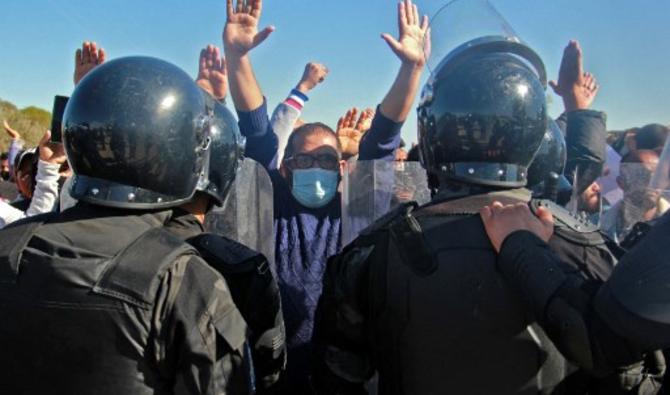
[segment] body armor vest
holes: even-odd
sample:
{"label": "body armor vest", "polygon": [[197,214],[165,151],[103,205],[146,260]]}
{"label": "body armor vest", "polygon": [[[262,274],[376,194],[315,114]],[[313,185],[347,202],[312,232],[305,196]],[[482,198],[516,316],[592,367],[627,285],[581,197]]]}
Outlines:
{"label": "body armor vest", "polygon": [[2,392],[17,394],[52,393],[73,394],[157,394],[172,393],[173,382],[164,382],[155,374],[157,367],[149,365],[147,354],[150,350],[147,340],[154,303],[160,283],[160,277],[179,256],[196,253],[194,249],[164,230],[158,223],[149,224],[137,216],[137,223],[127,224],[145,229],[141,236],[110,259],[90,257],[76,259],[52,256],[30,246],[29,242],[40,226],[56,215],[46,214],[3,230],[0,248],[0,316],[0,348],[2,355]]}
{"label": "body armor vest", "polygon": [[496,270],[496,256],[478,215],[471,215],[472,204],[480,205],[467,199],[422,208],[414,215],[410,206],[404,206],[382,225],[370,230],[362,239],[374,235],[376,245],[371,257],[370,281],[371,321],[375,327],[370,328],[374,359],[380,373],[380,394],[439,394],[450,392],[461,394],[516,394],[561,393],[559,384],[573,368],[569,366],[539,326],[535,324],[517,295]]}

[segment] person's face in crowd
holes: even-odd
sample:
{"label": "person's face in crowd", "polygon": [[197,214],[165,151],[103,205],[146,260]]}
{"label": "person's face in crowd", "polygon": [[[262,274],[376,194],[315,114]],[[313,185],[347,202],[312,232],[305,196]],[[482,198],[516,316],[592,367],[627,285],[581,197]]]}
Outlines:
{"label": "person's face in crowd", "polygon": [[643,209],[650,209],[657,205],[659,197],[658,193],[648,188],[652,175],[658,165],[659,160],[658,155],[651,151],[638,151],[637,158],[640,162],[625,163],[621,163],[620,174],[617,180],[620,187],[623,191],[624,197],[624,202]]}
{"label": "person's face in crowd", "polygon": [[28,199],[32,199],[33,192],[32,188],[33,184],[32,168],[33,164],[28,160],[24,160],[20,167],[16,170],[15,179],[18,189],[21,195]]}
{"label": "person's face in crowd", "polygon": [[402,162],[407,161],[408,154],[407,153],[403,148],[397,148],[395,152],[395,161],[400,161]]}
{"label": "person's face in crowd", "polygon": [[9,160],[7,159],[3,159],[0,166],[0,177],[4,180],[8,180],[10,176]]}
{"label": "person's face in crowd", "polygon": [[590,214],[596,213],[600,211],[601,189],[600,185],[596,182],[594,182],[585,189],[580,196],[579,202],[579,206],[580,211],[584,211]]}
{"label": "person's face in crowd", "polygon": [[338,147],[338,141],[334,134],[324,130],[315,129],[311,132],[293,140],[293,151],[289,157],[284,158],[280,171],[291,187],[292,194],[302,205],[312,208],[322,207],[332,200],[337,190],[340,178],[343,174],[345,162],[341,160],[341,154]]}

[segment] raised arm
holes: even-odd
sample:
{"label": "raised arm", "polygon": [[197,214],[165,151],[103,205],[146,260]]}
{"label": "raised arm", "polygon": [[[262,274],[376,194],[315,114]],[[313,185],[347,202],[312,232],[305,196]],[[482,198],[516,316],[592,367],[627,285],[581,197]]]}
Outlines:
{"label": "raised arm", "polygon": [[276,135],[273,131],[268,116],[266,103],[259,85],[254,74],[249,56],[249,51],[257,46],[271,34],[274,28],[270,26],[259,32],[258,28],[262,7],[262,0],[249,1],[237,0],[237,5],[233,9],[233,0],[227,0],[227,19],[223,34],[224,52],[226,56],[230,92],[233,102],[238,114],[240,131],[246,138],[245,154],[250,158],[256,160],[269,170],[277,168],[278,140]]}
{"label": "raised arm", "polygon": [[233,5],[233,0],[227,0],[227,20],[223,34],[224,51],[227,59],[231,94],[235,107],[239,111],[251,111],[260,107],[264,101],[262,92],[254,74],[248,52],[264,41],[275,29],[272,25],[259,32],[258,25],[262,10],[262,0],[249,1],[250,5],[244,5],[248,2],[238,0],[235,9]]}
{"label": "raised arm", "polygon": [[359,160],[365,160],[384,159],[393,161],[395,151],[400,143],[400,130],[411,109],[420,84],[420,80],[430,48],[430,35],[427,15],[420,19],[418,7],[409,0],[405,0],[398,4],[398,16],[399,36],[397,40],[389,34],[383,34],[382,37],[401,61],[401,65],[394,83],[380,105],[370,130],[361,141],[359,152]]}
{"label": "raised arm", "polygon": [[218,101],[223,102],[227,94],[227,70],[225,58],[220,55],[219,48],[213,45],[209,45],[202,49],[199,58],[199,68],[196,83]]}
{"label": "raised arm", "polygon": [[279,154],[279,162],[281,162],[283,156],[283,152],[288,142],[290,135],[293,131],[307,101],[309,100],[308,93],[318,85],[324,81],[329,71],[325,65],[317,63],[311,62],[306,65],[302,76],[295,88],[291,90],[288,97],[276,107],[272,114],[271,123],[273,131],[277,134],[279,142],[278,148]]}
{"label": "raised arm", "polygon": [[600,174],[606,160],[606,116],[603,112],[595,111],[590,109],[599,90],[599,86],[593,74],[584,71],[583,62],[583,52],[578,42],[573,40],[569,42],[564,51],[557,81],[550,81],[550,85],[556,94],[562,97],[565,111],[557,121],[566,134],[567,156],[567,162],[564,173],[571,178],[578,167],[581,176],[579,181],[575,180],[574,183],[581,185],[581,189],[585,188],[593,182]]}
{"label": "raised arm", "polygon": [[93,69],[104,62],[106,59],[106,54],[104,48],[98,48],[95,42],[86,41],[82,44],[82,48],[76,50],[75,57],[74,85],[76,86],[81,80],[87,74]]}
{"label": "raised arm", "polygon": [[427,56],[424,52],[424,48],[429,48],[430,35],[427,15],[420,19],[417,6],[410,0],[406,0],[398,4],[398,18],[399,36],[397,40],[388,33],[381,35],[401,61],[401,66],[397,76],[390,90],[381,103],[380,108],[383,115],[394,122],[404,122],[411,109],[419,86],[421,74],[425,65]]}

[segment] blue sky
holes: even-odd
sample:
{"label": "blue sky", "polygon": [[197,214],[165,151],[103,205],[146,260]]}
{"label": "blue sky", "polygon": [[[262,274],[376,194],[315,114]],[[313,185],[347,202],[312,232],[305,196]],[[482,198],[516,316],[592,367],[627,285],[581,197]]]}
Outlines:
{"label": "blue sky", "polygon": [[[208,43],[221,44],[221,33],[225,18],[225,1],[131,0],[5,0],[0,18],[0,97],[21,106],[34,105],[50,110],[53,94],[71,94],[74,51],[84,39],[95,40],[106,49],[110,57],[141,54],[155,56],[173,62],[195,76],[199,49]],[[549,1],[527,0],[491,0],[520,36],[534,47],[544,59],[550,78],[556,77],[563,49],[569,39],[579,39],[585,52],[586,69],[594,73],[602,86],[594,107],[607,112],[609,129],[620,129],[652,122],[670,123],[669,95],[670,89],[670,27],[666,21],[670,12],[670,0],[559,0]],[[303,117],[308,121],[323,121],[333,126],[349,106],[373,107],[381,100],[393,81],[399,62],[380,37],[383,32],[397,34],[395,0],[266,0],[261,25],[274,24],[278,30],[252,55],[257,75],[271,106],[282,100],[299,78],[306,61],[320,61],[332,70],[327,81],[313,92]],[[445,3],[437,0],[417,0],[422,12],[431,15]],[[413,112],[402,132],[407,141],[416,141],[416,119]],[[560,114],[562,105],[560,99],[552,94],[551,114]]]}

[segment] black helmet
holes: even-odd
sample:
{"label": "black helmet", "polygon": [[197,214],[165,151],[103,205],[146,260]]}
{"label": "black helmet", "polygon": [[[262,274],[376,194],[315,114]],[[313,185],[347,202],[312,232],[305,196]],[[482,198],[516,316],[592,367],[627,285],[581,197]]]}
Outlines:
{"label": "black helmet", "polygon": [[423,91],[421,104],[418,109],[421,158],[425,168],[441,180],[456,180],[472,184],[508,188],[526,186],[527,169],[541,143],[547,127],[547,110],[545,94],[546,76],[543,63],[534,51],[519,41],[491,36],[472,40],[453,50],[437,67]]}
{"label": "black helmet", "polygon": [[243,148],[242,138],[235,118],[225,106],[217,102],[207,93],[203,91],[211,116],[210,127],[211,143],[208,172],[199,184],[197,190],[206,193],[216,200],[217,205],[222,204],[234,180],[242,158]]}
{"label": "black helmet", "polygon": [[79,83],[65,109],[63,124],[63,139],[68,158],[75,175],[71,192],[74,198],[98,205],[137,209],[159,208],[177,206],[193,198],[199,178],[207,171],[204,167],[209,155],[209,120],[204,98],[199,88],[188,74],[172,64],[151,57],[125,57],[108,62],[96,68]]}
{"label": "black helmet", "polygon": [[[557,123],[553,119],[548,119],[548,126],[539,149],[528,169],[527,184],[527,188],[533,191],[533,196],[548,198],[553,200],[559,196],[569,195],[571,191],[571,187],[569,182],[563,174],[567,158],[567,151],[565,139],[561,130]],[[547,196],[547,191],[554,191],[548,195],[553,196]]]}

